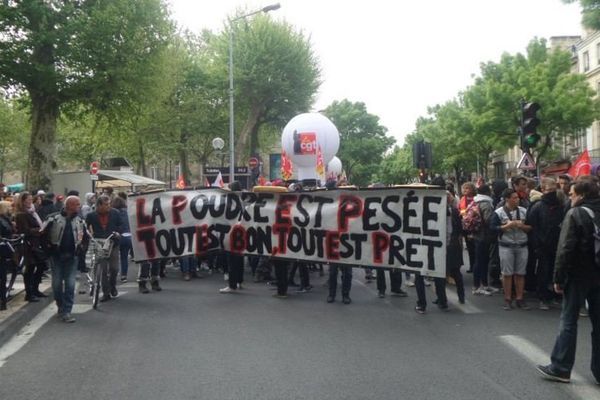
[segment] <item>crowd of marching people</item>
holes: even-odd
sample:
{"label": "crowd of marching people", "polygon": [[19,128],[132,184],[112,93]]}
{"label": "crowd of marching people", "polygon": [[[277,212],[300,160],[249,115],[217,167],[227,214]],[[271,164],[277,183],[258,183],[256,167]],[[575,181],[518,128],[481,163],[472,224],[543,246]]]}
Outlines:
{"label": "crowd of marching people", "polygon": [[[574,360],[578,317],[589,315],[593,326],[592,371],[600,382],[600,200],[598,179],[593,176],[578,177],[574,182],[567,174],[556,177],[545,177],[538,181],[522,176],[513,177],[509,183],[498,181],[487,184],[482,181],[462,183],[459,194],[452,182],[438,177],[431,183],[446,190],[447,200],[446,239],[446,278],[426,278],[418,274],[411,275],[398,269],[373,268],[363,268],[367,284],[376,281],[378,297],[385,298],[387,269],[392,296],[408,297],[403,287],[415,286],[417,298],[415,312],[425,314],[427,306],[425,286],[435,285],[435,303],[442,311],[448,310],[447,283],[455,286],[459,303],[464,305],[466,296],[462,267],[472,274],[472,296],[503,296],[501,305],[504,310],[530,310],[533,304],[525,302],[525,294],[536,299],[536,308],[545,312],[553,307],[562,307],[560,331],[552,355],[552,364],[537,367],[544,378],[568,383]],[[84,204],[80,204],[79,192],[71,192],[65,197],[39,191],[35,195],[25,192],[0,199],[0,238],[22,237],[21,247],[15,249],[8,241],[0,240],[0,311],[7,308],[7,274],[22,266],[26,302],[37,302],[48,295],[40,290],[40,282],[51,273],[53,295],[61,321],[75,322],[71,313],[75,298],[76,276],[85,274],[89,266],[88,243],[100,240],[112,240],[116,243],[104,265],[101,302],[119,297],[117,281],[127,282],[132,246],[125,193],[86,193]],[[328,268],[326,303],[336,302],[339,272],[341,276],[341,301],[349,305],[353,270],[350,265],[312,263],[305,260],[292,261],[263,256],[214,252],[202,257],[186,256],[175,259],[144,262],[138,265],[139,292],[161,291],[160,279],[166,275],[167,264],[177,265],[185,282],[204,274],[222,273],[227,285],[218,291],[223,294],[234,293],[244,289],[244,269],[249,268],[255,282],[264,282],[275,291],[273,298],[286,299],[291,286],[298,294],[312,291],[310,274],[324,275]],[[291,184],[288,191],[302,191],[300,184]],[[230,190],[242,190],[236,182],[232,182]],[[87,292],[84,284],[80,284],[80,294]],[[335,189],[335,184],[328,183],[327,189]],[[463,260],[464,249],[468,258]]]}

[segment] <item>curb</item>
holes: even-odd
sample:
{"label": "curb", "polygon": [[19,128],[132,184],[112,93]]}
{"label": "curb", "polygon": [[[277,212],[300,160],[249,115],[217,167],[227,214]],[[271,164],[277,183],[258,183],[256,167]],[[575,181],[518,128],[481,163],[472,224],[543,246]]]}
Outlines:
{"label": "curb", "polygon": [[29,303],[25,301],[25,295],[24,291],[15,295],[12,300],[8,303],[8,312],[10,315],[0,322],[0,347],[6,343],[24,327],[39,313],[46,307],[53,302],[50,289],[46,289],[44,293],[50,296],[46,298],[40,298],[40,302],[36,303]]}

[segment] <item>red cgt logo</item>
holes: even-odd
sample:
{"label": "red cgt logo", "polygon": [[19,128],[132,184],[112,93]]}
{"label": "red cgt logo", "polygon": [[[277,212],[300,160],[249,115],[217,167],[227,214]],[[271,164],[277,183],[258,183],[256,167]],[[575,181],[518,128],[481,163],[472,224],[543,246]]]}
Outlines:
{"label": "red cgt logo", "polygon": [[298,134],[296,130],[293,135],[294,147],[294,154],[299,155],[312,155],[316,154],[316,146],[317,148],[316,139],[316,132],[302,132]]}

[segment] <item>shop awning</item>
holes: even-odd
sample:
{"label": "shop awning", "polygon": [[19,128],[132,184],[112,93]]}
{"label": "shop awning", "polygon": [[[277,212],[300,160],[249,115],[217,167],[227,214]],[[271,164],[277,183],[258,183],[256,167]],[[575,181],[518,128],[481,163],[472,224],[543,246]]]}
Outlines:
{"label": "shop awning", "polygon": [[98,179],[96,183],[96,188],[119,187],[162,187],[166,186],[166,183],[146,177],[134,174],[133,172],[116,170],[98,170]]}

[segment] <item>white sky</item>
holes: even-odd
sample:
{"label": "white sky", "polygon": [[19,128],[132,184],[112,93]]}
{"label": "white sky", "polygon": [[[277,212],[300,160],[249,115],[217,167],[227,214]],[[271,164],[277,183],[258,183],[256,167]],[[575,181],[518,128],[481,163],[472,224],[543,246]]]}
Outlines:
{"label": "white sky", "polygon": [[[502,52],[523,53],[532,37],[573,36],[582,35],[579,3],[565,5],[559,0],[331,0],[278,0],[282,8],[269,13],[273,18],[284,19],[311,38],[313,48],[320,61],[323,83],[313,110],[323,109],[336,100],[347,99],[366,103],[368,112],[380,116],[380,121],[401,144],[404,137],[413,131],[418,117],[426,115],[427,107],[442,103],[451,99],[473,82],[473,74],[478,74],[480,62],[499,61]],[[277,2],[277,0],[169,0],[174,19],[182,26],[197,32],[205,28],[215,31],[222,29],[225,18],[241,6],[252,11]]]}

